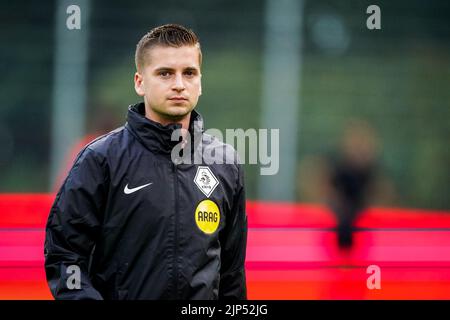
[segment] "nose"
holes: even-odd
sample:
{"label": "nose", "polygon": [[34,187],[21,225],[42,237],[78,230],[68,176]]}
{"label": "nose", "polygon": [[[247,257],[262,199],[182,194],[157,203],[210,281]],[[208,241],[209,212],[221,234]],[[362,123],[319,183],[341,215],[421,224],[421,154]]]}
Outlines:
{"label": "nose", "polygon": [[180,92],[184,90],[185,88],[185,87],[182,76],[181,74],[177,74],[175,78],[175,81],[173,85],[173,90]]}

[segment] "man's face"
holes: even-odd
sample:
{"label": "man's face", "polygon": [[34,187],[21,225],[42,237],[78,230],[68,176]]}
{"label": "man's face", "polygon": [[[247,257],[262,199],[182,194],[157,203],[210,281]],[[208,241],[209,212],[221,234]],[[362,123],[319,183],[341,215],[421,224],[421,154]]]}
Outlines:
{"label": "man's face", "polygon": [[178,48],[166,46],[155,46],[147,51],[146,62],[144,67],[135,74],[134,81],[137,94],[144,97],[146,109],[146,116],[160,123],[165,124],[183,119],[195,108],[201,93],[201,78],[199,60],[199,49],[195,46],[183,46]]}

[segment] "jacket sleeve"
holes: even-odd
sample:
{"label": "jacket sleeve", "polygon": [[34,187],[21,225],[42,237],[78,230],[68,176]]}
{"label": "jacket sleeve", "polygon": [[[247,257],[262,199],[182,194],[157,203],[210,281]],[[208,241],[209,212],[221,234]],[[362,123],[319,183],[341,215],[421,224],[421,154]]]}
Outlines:
{"label": "jacket sleeve", "polygon": [[220,239],[221,243],[221,273],[219,291],[219,299],[247,299],[245,264],[247,237],[247,217],[245,209],[245,191],[243,171],[241,165],[238,165],[238,176],[237,191],[235,195],[231,213]]}
{"label": "jacket sleeve", "polygon": [[106,172],[93,150],[86,148],[79,155],[57,195],[50,212],[46,227],[46,234],[44,248],[46,277],[51,292],[56,299],[92,299],[101,300],[102,296],[92,285],[88,272],[89,259],[99,233],[102,213],[106,196]]}

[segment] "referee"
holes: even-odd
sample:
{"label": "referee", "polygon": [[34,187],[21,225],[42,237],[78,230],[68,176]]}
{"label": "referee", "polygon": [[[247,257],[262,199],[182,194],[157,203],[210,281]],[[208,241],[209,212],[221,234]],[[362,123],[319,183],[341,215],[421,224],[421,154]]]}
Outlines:
{"label": "referee", "polygon": [[[198,38],[192,31],[182,26],[170,24],[157,27],[142,37],[137,45],[135,57],[136,67],[134,82],[136,92],[144,101],[129,107],[125,125],[89,143],[79,154],[57,195],[50,212],[46,227],[45,250],[45,269],[49,287],[55,299],[246,299],[246,281],[244,265],[246,251],[247,225],[243,172],[233,148],[204,133],[202,116],[194,110],[201,93],[201,69],[202,55]],[[181,146],[182,159],[199,157],[200,163],[180,160],[173,151],[176,146]],[[181,132],[180,139],[173,139],[175,132]],[[222,154],[223,160],[217,164],[217,154]]]}

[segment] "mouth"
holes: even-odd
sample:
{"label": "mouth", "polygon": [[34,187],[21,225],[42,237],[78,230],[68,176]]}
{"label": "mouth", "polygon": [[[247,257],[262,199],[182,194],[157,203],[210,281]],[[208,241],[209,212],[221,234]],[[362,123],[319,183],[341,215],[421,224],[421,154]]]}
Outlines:
{"label": "mouth", "polygon": [[168,100],[180,102],[178,101],[187,101],[188,99],[182,96],[173,96],[175,97],[170,97]]}

